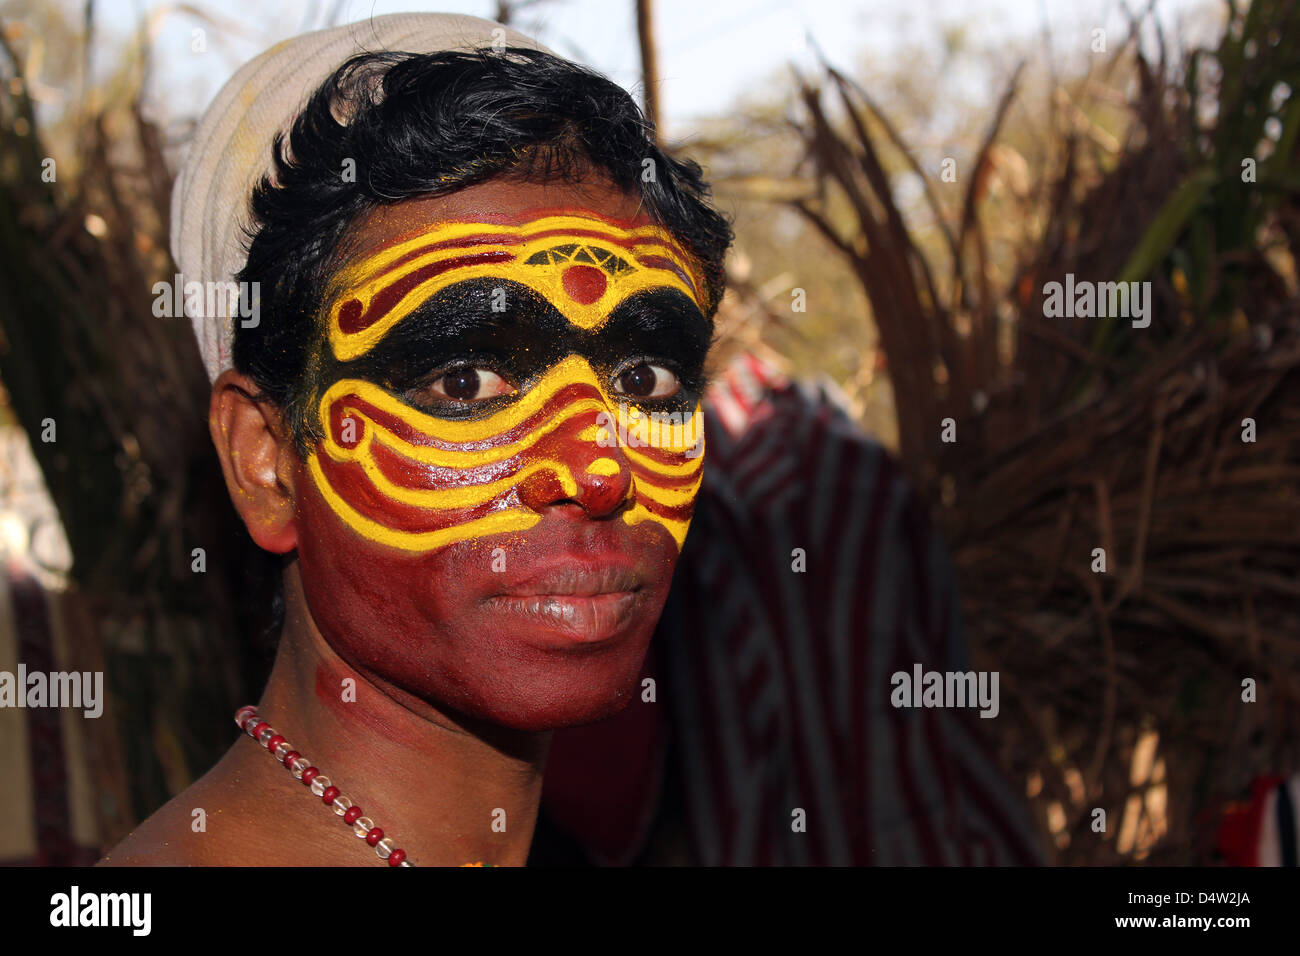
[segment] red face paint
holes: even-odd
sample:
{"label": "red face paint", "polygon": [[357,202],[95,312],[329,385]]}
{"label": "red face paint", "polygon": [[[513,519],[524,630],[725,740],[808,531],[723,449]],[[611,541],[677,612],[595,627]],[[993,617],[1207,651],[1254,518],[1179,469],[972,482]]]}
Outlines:
{"label": "red face paint", "polygon": [[[630,698],[667,592],[699,483],[698,408],[690,419],[695,429],[641,446],[621,435],[624,412],[584,359],[571,355],[516,401],[486,419],[447,421],[416,411],[367,381],[341,380],[323,395],[318,412],[326,438],[300,466],[297,535],[302,578],[310,611],[323,636],[345,660],[432,704],[515,729],[540,730],[596,720],[617,710]],[[652,258],[673,267],[640,265],[631,239],[614,259],[593,251],[602,268],[551,256],[540,259],[526,242],[507,279],[526,275],[531,285],[568,302],[586,328],[601,321],[590,309],[605,296],[617,302],[616,282],[635,291],[658,287],[692,289],[686,269],[665,259],[666,238],[643,235],[636,241],[653,249]],[[363,321],[368,309],[382,307],[386,322],[411,310],[405,296],[440,272],[418,257],[441,243],[436,232],[377,255],[383,276],[402,284],[397,292],[353,269],[358,286],[345,287],[335,300],[332,342],[347,353],[370,347],[388,325]],[[596,219],[590,232],[607,235],[618,228]],[[468,232],[463,222],[449,232],[458,237]]]}
{"label": "red face paint", "polygon": [[[652,522],[630,525],[611,516],[593,521],[577,504],[548,507],[542,520],[527,531],[464,541],[422,553],[397,550],[362,538],[339,520],[304,473],[300,511],[299,556],[308,605],[324,637],[344,659],[427,701],[518,730],[540,730],[593,720],[614,712],[629,699],[669,586],[679,549],[672,537]],[[584,592],[592,596],[571,598],[572,618],[558,593],[550,608],[538,606],[547,592]]]}

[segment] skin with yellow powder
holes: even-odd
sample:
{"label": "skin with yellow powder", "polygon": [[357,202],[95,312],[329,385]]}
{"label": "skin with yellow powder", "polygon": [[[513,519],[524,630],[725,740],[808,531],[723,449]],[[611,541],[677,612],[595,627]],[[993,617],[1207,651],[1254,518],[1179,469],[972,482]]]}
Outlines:
{"label": "skin with yellow powder", "polygon": [[[454,422],[418,412],[368,381],[346,378],[332,384],[319,403],[323,442],[308,461],[317,489],[341,520],[365,538],[407,551],[421,551],[462,540],[532,528],[542,517],[520,501],[522,484],[552,481],[570,498],[577,493],[574,469],[613,485],[628,471],[626,523],[657,522],[682,546],[689,523],[689,510],[702,478],[702,433],[698,401],[676,428],[654,429],[648,443],[614,424],[627,418],[627,396],[614,395],[582,354],[568,354],[556,362],[523,395],[486,418]],[[651,290],[676,292],[705,311],[690,260],[663,229],[653,225],[630,228],[597,216],[543,215],[517,225],[454,221],[385,247],[342,272],[328,312],[328,344],[336,360],[345,362],[363,356],[434,294],[471,280],[509,281],[535,294],[574,328],[585,331],[601,328],[625,301]],[[576,444],[599,456],[592,457],[551,439],[576,422]],[[506,312],[506,287],[495,285],[493,307]],[[623,448],[621,456],[604,455],[600,448]]]}

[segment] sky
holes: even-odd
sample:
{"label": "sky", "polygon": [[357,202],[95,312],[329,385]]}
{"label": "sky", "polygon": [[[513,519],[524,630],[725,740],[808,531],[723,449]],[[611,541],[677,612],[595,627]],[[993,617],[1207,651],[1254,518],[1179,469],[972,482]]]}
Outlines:
{"label": "sky", "polygon": [[[660,55],[662,122],[670,138],[697,118],[722,114],[739,98],[762,86],[788,63],[808,65],[814,61],[806,39],[810,35],[833,63],[852,66],[865,58],[883,62],[917,46],[938,56],[946,28],[960,25],[976,42],[1038,36],[1046,25],[1061,56],[1086,54],[1092,28],[1100,26],[1115,40],[1127,31],[1119,0],[762,0],[655,0],[655,26]],[[154,96],[179,113],[197,114],[238,66],[272,43],[324,24],[327,12],[337,6],[343,13],[337,22],[349,22],[373,15],[424,9],[489,17],[496,6],[493,0],[268,0],[203,0],[183,5],[157,0],[99,0],[95,11],[101,40],[126,41],[136,23],[167,8],[197,7],[218,24],[208,25],[181,9],[161,17],[152,42],[156,65]],[[516,24],[559,53],[589,64],[627,88],[638,90],[640,78],[633,0],[551,0],[523,11]],[[1160,0],[1161,17],[1169,26],[1207,0]],[[192,30],[205,28],[206,52],[192,52]],[[49,0],[80,10],[80,2]],[[1146,0],[1129,0],[1131,7],[1144,8]]]}

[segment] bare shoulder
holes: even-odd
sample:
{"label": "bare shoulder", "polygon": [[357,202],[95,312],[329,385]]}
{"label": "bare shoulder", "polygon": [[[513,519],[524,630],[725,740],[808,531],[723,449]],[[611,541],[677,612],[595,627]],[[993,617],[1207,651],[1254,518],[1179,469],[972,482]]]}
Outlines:
{"label": "bare shoulder", "polygon": [[240,757],[232,749],[205,775],[161,807],[106,853],[97,866],[201,866],[246,865],[257,862],[248,855],[261,842],[253,816],[253,808],[246,787],[239,786],[245,774]]}

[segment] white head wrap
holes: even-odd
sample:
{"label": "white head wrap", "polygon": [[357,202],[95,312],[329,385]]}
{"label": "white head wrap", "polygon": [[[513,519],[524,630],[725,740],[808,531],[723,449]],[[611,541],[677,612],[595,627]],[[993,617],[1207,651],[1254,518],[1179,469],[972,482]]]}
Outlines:
{"label": "white head wrap", "polygon": [[[272,47],[239,69],[221,90],[200,121],[175,183],[171,211],[171,250],[184,283],[231,283],[247,261],[246,228],[251,224],[250,199],[255,183],[273,170],[272,144],[276,133],[287,132],[313,92],[347,59],[361,52],[388,51],[421,53],[513,45],[546,51],[538,42],[499,24],[470,16],[414,13],[388,15],[295,37]],[[232,322],[225,297],[216,296],[222,315],[190,314],[210,380],[231,366]]]}

